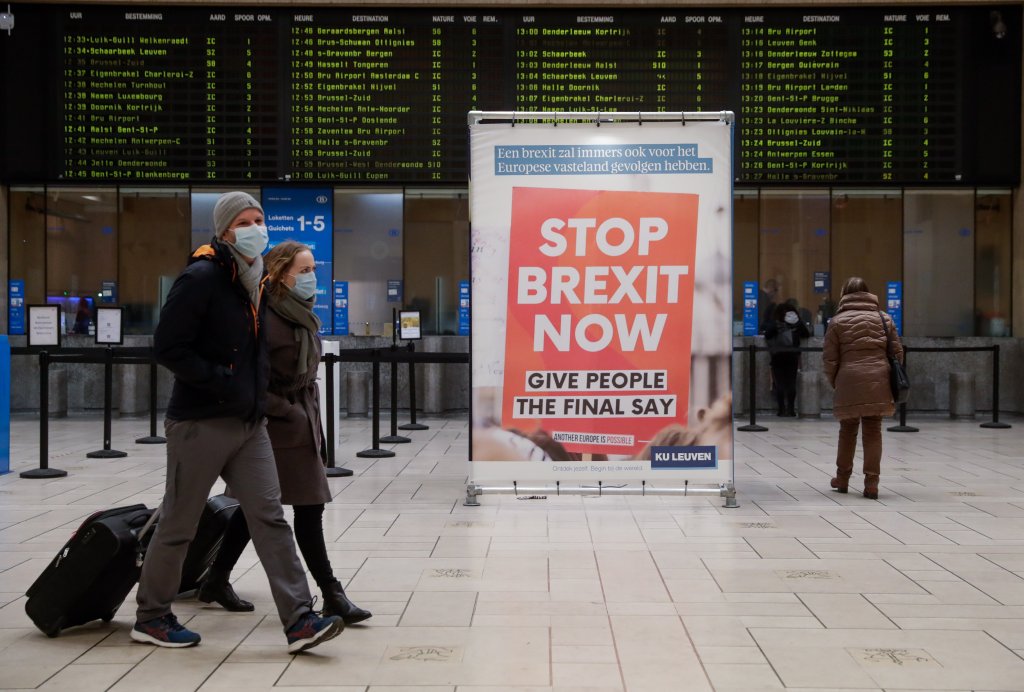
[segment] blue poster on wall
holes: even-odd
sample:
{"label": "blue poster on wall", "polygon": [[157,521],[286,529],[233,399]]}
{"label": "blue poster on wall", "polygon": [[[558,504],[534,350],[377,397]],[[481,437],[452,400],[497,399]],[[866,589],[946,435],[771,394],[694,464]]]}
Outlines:
{"label": "blue poster on wall", "polygon": [[402,279],[389,279],[387,282],[387,303],[401,303],[403,299],[402,294]]}
{"label": "blue poster on wall", "polygon": [[25,309],[24,280],[20,279],[11,279],[9,282],[8,297],[9,295],[8,318],[8,333],[12,335],[21,335],[25,334]]}
{"label": "blue poster on wall", "polygon": [[334,281],[334,302],[333,306],[334,322],[334,334],[339,335],[345,335],[349,334],[348,290],[348,281]]}
{"label": "blue poster on wall", "polygon": [[743,283],[743,336],[754,336],[758,334],[759,324],[758,293],[758,282],[748,281]]}
{"label": "blue poster on wall", "polygon": [[[321,334],[332,334],[336,332],[332,327],[331,292],[333,277],[333,219],[332,192],[330,188],[311,188],[290,187],[286,188],[263,188],[262,203],[269,236],[269,248],[286,240],[293,240],[306,244],[311,248],[316,264],[317,289],[314,311],[322,322]],[[347,323],[338,327],[343,333],[347,332]]]}
{"label": "blue poster on wall", "polygon": [[830,291],[830,272],[826,271],[815,271],[813,274],[813,292],[817,294],[828,294]]}
{"label": "blue poster on wall", "polygon": [[464,280],[459,282],[459,297],[458,320],[458,333],[461,337],[470,335],[470,298],[469,281]]}
{"label": "blue poster on wall", "polygon": [[897,281],[887,283],[886,302],[886,311],[892,318],[899,335],[903,336],[902,327],[902,282]]}

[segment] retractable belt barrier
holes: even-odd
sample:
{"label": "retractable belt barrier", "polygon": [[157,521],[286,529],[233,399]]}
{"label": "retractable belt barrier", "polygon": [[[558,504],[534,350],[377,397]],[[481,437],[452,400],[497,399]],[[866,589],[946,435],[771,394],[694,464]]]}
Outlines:
{"label": "retractable belt barrier", "polygon": [[[105,348],[63,348],[52,350],[35,347],[15,347],[10,349],[12,356],[37,356],[39,360],[40,404],[39,467],[20,473],[22,478],[53,478],[67,476],[67,471],[49,467],[48,431],[49,427],[49,369],[51,364],[104,364],[104,400],[103,449],[87,453],[88,458],[118,458],[127,456],[127,452],[111,449],[113,365],[150,365],[150,435],[136,440],[139,444],[165,444],[166,438],[156,435],[157,417],[157,365],[151,347],[109,347]],[[344,362],[371,362],[373,369],[373,447],[356,454],[361,457],[387,457],[396,455],[393,451],[380,449],[380,442],[394,442],[397,435],[397,364],[404,362],[409,364],[411,424],[402,428],[411,430],[426,429],[415,422],[415,363],[469,363],[469,353],[438,353],[416,352],[410,343],[407,348],[367,349],[345,349],[338,355],[327,353],[322,356],[326,372],[327,396],[327,411],[334,412],[334,365]],[[380,365],[383,361],[391,364],[391,435],[382,439],[379,434],[380,402]],[[335,422],[333,414],[327,416],[326,432],[328,475],[352,475],[348,471],[335,466]],[[400,442],[410,442],[409,438],[399,438]]]}
{"label": "retractable belt barrier", "polygon": [[[992,352],[992,420],[981,423],[979,427],[995,429],[1005,429],[1013,426],[999,420],[1000,345],[996,344],[989,346],[926,347],[904,346],[904,366],[909,360],[907,354],[917,352],[951,353],[956,352]],[[756,353],[768,351],[767,346],[748,345],[733,347],[733,353],[748,353],[749,423],[735,428],[739,431],[750,431],[757,432],[770,430],[756,421],[757,378]],[[891,432],[918,432],[919,428],[907,425],[907,405],[904,403],[899,405],[899,424],[886,429]],[[822,347],[784,347],[775,349],[776,353],[785,352],[795,353],[810,352],[823,352]]]}

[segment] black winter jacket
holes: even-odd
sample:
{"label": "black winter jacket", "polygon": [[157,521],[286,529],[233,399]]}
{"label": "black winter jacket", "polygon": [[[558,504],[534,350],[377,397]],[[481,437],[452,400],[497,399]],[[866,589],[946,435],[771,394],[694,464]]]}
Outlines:
{"label": "black winter jacket", "polygon": [[262,418],[269,374],[269,361],[263,325],[267,303],[261,288],[258,310],[253,306],[248,293],[240,283],[234,256],[226,245],[215,240],[195,251],[187,267],[174,282],[163,307],[154,337],[154,350],[157,361],[174,373],[174,385],[166,416],[174,420],[232,417],[253,421]]}

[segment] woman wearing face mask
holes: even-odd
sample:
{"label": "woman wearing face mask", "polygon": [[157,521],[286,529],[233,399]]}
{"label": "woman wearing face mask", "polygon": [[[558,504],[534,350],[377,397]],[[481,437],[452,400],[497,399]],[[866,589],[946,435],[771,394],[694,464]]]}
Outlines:
{"label": "woman wearing face mask", "polygon": [[800,359],[800,351],[789,350],[800,346],[801,339],[810,337],[810,332],[807,326],[800,318],[796,307],[790,301],[777,305],[774,311],[774,319],[767,322],[764,328],[764,333],[770,354],[770,364],[773,382],[773,387],[778,407],[777,415],[781,417],[795,417],[796,382]]}
{"label": "woman wearing face mask", "polygon": [[[309,570],[323,593],[325,615],[339,615],[348,625],[371,618],[371,613],[352,604],[335,576],[326,551],[322,522],[325,505],[331,498],[323,463],[325,457],[316,380],[321,351],[319,335],[320,321],[313,311],[316,289],[315,261],[309,247],[294,241],[286,241],[276,246],[264,257],[269,295],[267,325],[271,372],[267,398],[268,431],[277,464],[283,504],[293,505],[295,538]],[[216,601],[229,610],[252,611],[253,605],[239,598],[230,586],[228,576],[249,539],[243,512],[237,512],[208,578],[199,591],[198,598],[205,602]]]}

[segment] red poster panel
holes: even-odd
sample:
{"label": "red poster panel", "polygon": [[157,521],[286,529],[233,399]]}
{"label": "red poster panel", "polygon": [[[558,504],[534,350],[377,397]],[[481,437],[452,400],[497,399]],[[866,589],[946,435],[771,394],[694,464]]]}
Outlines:
{"label": "red poster panel", "polygon": [[687,424],[698,205],[697,194],[560,189],[517,187],[512,192],[509,280],[502,425],[528,433],[543,431],[571,452],[633,456],[667,424]]}

